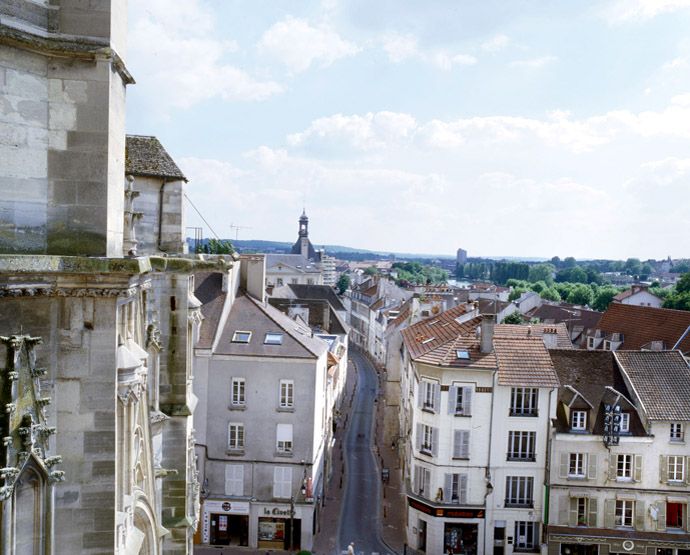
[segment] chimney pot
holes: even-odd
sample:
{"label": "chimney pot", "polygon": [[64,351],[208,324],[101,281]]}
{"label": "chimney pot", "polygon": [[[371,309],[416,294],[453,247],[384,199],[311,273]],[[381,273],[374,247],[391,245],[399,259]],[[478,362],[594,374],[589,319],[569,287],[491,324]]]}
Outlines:
{"label": "chimney pot", "polygon": [[494,315],[486,314],[482,316],[481,324],[480,347],[481,353],[490,353],[493,349],[493,341],[495,321]]}

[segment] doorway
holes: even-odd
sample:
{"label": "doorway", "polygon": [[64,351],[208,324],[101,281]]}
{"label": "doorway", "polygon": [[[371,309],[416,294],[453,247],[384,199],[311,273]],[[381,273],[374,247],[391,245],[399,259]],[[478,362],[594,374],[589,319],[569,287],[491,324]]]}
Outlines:
{"label": "doorway", "polygon": [[210,545],[223,545],[248,546],[248,516],[244,515],[221,514],[211,513],[210,538]]}

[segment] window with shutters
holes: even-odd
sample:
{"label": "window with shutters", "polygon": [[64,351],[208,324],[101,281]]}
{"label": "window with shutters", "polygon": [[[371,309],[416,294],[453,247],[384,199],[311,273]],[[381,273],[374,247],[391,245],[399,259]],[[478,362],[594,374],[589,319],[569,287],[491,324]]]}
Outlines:
{"label": "window with shutters", "polygon": [[571,430],[576,431],[586,431],[586,421],[587,411],[579,410],[574,410],[571,414]]}
{"label": "window with shutters", "polygon": [[632,474],[633,464],[633,455],[627,454],[619,454],[616,458],[616,478],[619,480],[632,480],[633,476]]}
{"label": "window with shutters", "polygon": [[576,517],[576,526],[587,526],[588,522],[588,499],[584,497],[580,497],[573,500],[573,504],[575,505]]}
{"label": "window with shutters", "polygon": [[538,402],[538,388],[528,388],[518,387],[511,389],[511,395],[510,416],[538,416],[537,402]]}
{"label": "window with shutters", "polygon": [[274,469],[273,498],[280,498],[289,499],[292,495],[292,467],[274,467]]}
{"label": "window with shutters", "polygon": [[279,385],[279,409],[292,409],[294,406],[294,381],[290,380],[282,379]]}
{"label": "window with shutters", "polygon": [[278,424],[276,428],[276,449],[278,454],[287,455],[291,455],[293,451],[293,428],[292,424]]}
{"label": "window with shutters", "polygon": [[422,388],[422,409],[433,412],[437,412],[438,392],[440,388],[438,383],[422,380],[421,384]]}
{"label": "window with shutters", "polygon": [[666,527],[668,528],[683,529],[685,525],[685,517],[687,508],[685,504],[674,502],[666,502]]}
{"label": "window with shutters", "polygon": [[243,471],[244,469],[243,465],[225,465],[225,494],[228,495],[240,496],[244,495],[243,481],[244,477]]}
{"label": "window with shutters", "polygon": [[670,425],[670,442],[684,442],[684,436],[683,423],[673,422]]}
{"label": "window with shutters", "polygon": [[447,491],[446,493],[448,500],[451,504],[465,504],[467,501],[467,474],[454,473],[452,474],[446,474],[446,481]]}
{"label": "window with shutters", "polygon": [[539,524],[535,522],[515,521],[514,547],[514,551],[525,552],[530,552],[537,551],[539,547]]}
{"label": "window with shutters", "polygon": [[533,477],[517,476],[507,476],[506,483],[505,507],[533,507]]}
{"label": "window with shutters", "polygon": [[470,459],[470,445],[469,447],[470,434],[470,430],[455,430],[454,433],[453,456],[454,459]]}
{"label": "window with shutters", "polygon": [[431,498],[431,485],[430,487],[431,474],[430,470],[422,466],[418,465],[415,468],[414,490],[419,495],[427,498]]}
{"label": "window with shutters", "polygon": [[634,504],[635,502],[631,500],[616,500],[615,507],[615,526],[633,527]]}
{"label": "window with shutters", "polygon": [[535,450],[536,432],[522,431],[509,431],[507,460],[520,461],[535,461]]}
{"label": "window with shutters", "polygon": [[245,379],[240,377],[233,377],[231,381],[231,407],[245,407]]}
{"label": "window with shutters", "polygon": [[472,388],[467,386],[455,386],[450,389],[451,394],[455,397],[451,399],[452,407],[451,413],[452,413],[458,416],[471,416],[471,406]]}
{"label": "window with shutters", "polygon": [[668,482],[683,482],[685,479],[685,456],[668,456],[667,461]]}
{"label": "window with shutters", "polygon": [[233,451],[243,451],[245,445],[244,438],[245,440],[244,426],[242,423],[228,423],[228,450]]}
{"label": "window with shutters", "polygon": [[422,434],[420,450],[423,454],[431,455],[433,451],[433,427],[422,424],[421,429]]}
{"label": "window with shutters", "polygon": [[583,453],[569,453],[569,463],[568,476],[575,478],[584,478],[586,474],[586,460],[587,454]]}

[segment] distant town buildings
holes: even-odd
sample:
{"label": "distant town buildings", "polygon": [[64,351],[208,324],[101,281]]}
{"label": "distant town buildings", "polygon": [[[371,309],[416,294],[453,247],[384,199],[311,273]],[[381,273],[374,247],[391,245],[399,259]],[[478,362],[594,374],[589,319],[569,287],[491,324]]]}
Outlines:
{"label": "distant town buildings", "polygon": [[618,294],[613,297],[613,302],[617,302],[628,305],[647,306],[658,308],[662,308],[663,300],[649,291],[649,287],[647,285],[639,284],[633,284],[631,288]]}
{"label": "distant town buildings", "polygon": [[467,251],[461,248],[458,248],[456,255],[456,263],[459,265],[465,264],[467,261]]}

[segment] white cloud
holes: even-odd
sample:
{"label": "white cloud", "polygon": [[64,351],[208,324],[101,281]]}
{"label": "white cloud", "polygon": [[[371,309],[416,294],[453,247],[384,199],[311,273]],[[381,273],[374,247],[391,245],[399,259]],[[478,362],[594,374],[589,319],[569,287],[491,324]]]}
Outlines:
{"label": "white cloud", "polygon": [[230,101],[261,101],[282,91],[282,86],[273,81],[256,79],[247,72],[227,62],[227,58],[238,50],[238,44],[234,41],[214,37],[214,20],[210,11],[198,0],[176,3],[154,0],[150,2],[133,4],[130,16],[129,53],[130,66],[137,80],[137,94],[142,93],[150,98],[151,108],[165,116],[172,108],[188,108],[200,102],[214,98]]}
{"label": "white cloud", "polygon": [[481,49],[487,52],[496,52],[501,50],[507,46],[510,42],[510,38],[506,35],[502,34],[498,34],[485,41],[480,45]]}
{"label": "white cloud", "polygon": [[289,16],[270,27],[262,36],[258,46],[260,51],[278,60],[284,64],[293,72],[297,73],[305,71],[313,65],[327,67],[339,59],[355,55],[361,50],[358,46],[340,37],[336,31],[326,24],[312,25],[306,20]]}
{"label": "white cloud", "polygon": [[477,63],[477,58],[468,54],[453,52],[446,49],[436,49],[426,50],[420,49],[417,38],[413,35],[407,34],[390,33],[382,39],[382,46],[387,55],[389,60],[394,63],[400,63],[411,59],[415,59],[433,65],[442,70],[449,71],[456,65],[473,65]]}
{"label": "white cloud", "polygon": [[638,21],[647,20],[663,14],[672,13],[684,9],[690,8],[690,0],[617,0],[604,8],[603,15],[610,23],[619,24],[634,21]]}
{"label": "white cloud", "polygon": [[518,68],[539,69],[544,67],[557,61],[558,59],[556,56],[550,55],[529,59],[512,61],[510,65]]}

